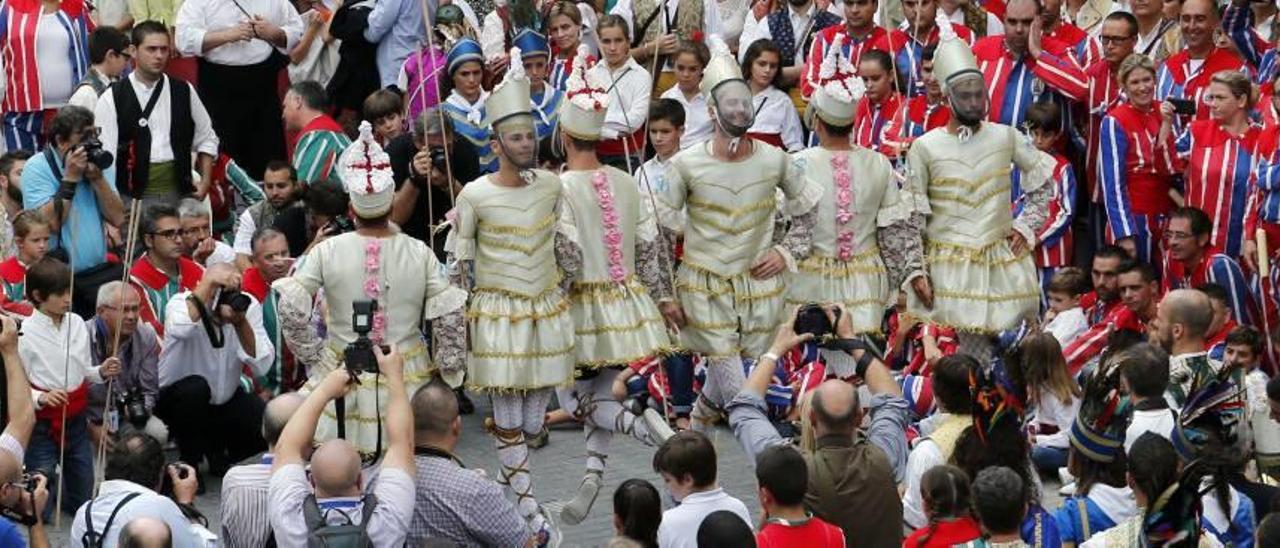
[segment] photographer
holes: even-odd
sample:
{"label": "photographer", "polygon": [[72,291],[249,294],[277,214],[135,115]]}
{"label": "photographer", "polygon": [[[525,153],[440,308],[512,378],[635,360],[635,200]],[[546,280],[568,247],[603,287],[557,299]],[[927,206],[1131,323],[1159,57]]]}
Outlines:
{"label": "photographer", "polygon": [[29,523],[29,536],[32,547],[49,547],[42,517],[48,499],[47,480],[43,475],[38,475],[27,478],[22,475],[25,449],[29,444],[36,420],[27,377],[17,349],[18,330],[14,321],[6,317],[0,317],[0,356],[3,360],[6,383],[6,398],[9,414],[8,423],[0,437],[0,501],[5,517],[0,517],[0,546],[25,546],[24,541],[14,522],[9,520],[11,516]]}
{"label": "photographer", "polygon": [[282,211],[275,218],[274,227],[286,235],[290,257],[300,257],[313,247],[328,238],[349,230],[352,222],[348,216],[349,206],[349,197],[339,182],[325,180],[314,183],[305,188],[302,199],[304,208],[289,208]]}
{"label": "photographer", "polygon": [[155,412],[170,428],[177,442],[182,460],[196,467],[207,456],[211,475],[221,476],[227,466],[264,450],[260,433],[264,404],[262,400],[244,389],[240,381],[242,366],[246,364],[254,376],[264,375],[273,361],[274,349],[264,330],[261,305],[249,295],[239,292],[241,276],[232,264],[222,263],[209,268],[195,290],[174,295],[166,307],[166,341],[159,362],[161,392]]}
{"label": "photographer", "polygon": [[[197,490],[196,472],[190,465],[183,463],[166,465],[164,452],[160,442],[142,432],[132,432],[122,436],[108,453],[104,476],[98,495],[80,507],[72,521],[67,545],[112,548],[116,547],[122,530],[136,518],[146,517],[159,519],[167,525],[172,535],[174,548],[204,548],[215,536],[204,527],[204,518],[193,506]],[[172,486],[172,493],[169,497],[162,494],[164,479],[168,479]]]}
{"label": "photographer", "polygon": [[[835,340],[825,344],[847,352],[857,362],[857,373],[873,396],[869,406],[870,423],[864,435],[858,431],[865,415],[854,385],[838,379],[824,381],[810,396],[808,411],[815,447],[806,449],[803,455],[809,470],[809,487],[804,497],[805,505],[818,517],[843,529],[849,546],[887,546],[902,543],[902,508],[897,489],[897,478],[904,466],[907,454],[905,431],[908,421],[908,406],[887,367],[855,341],[849,314],[841,304],[825,307],[829,324],[834,324]],[[740,391],[727,407],[731,427],[752,461],[768,446],[787,443],[768,420],[764,397],[778,358],[802,343],[814,339],[812,334],[797,335],[791,319],[780,325],[769,351],[762,355]]]}
{"label": "photographer", "polygon": [[50,222],[55,235],[50,239],[49,250],[64,249],[78,273],[107,262],[107,245],[104,233],[100,228],[103,222],[119,227],[124,221],[124,206],[112,181],[101,171],[111,164],[111,158],[102,149],[92,112],[81,107],[69,106],[60,109],[48,127],[50,143],[43,152],[30,158],[23,172],[21,183],[24,209],[38,209]]}
{"label": "photographer", "polygon": [[[390,141],[386,147],[396,184],[396,195],[390,219],[401,227],[405,234],[429,243],[439,259],[444,260],[443,246],[447,233],[442,232],[429,241],[428,236],[429,226],[443,222],[445,213],[453,207],[454,200],[450,193],[460,192],[462,183],[479,178],[479,159],[472,145],[454,135],[451,124],[442,124],[439,111],[433,107],[423,111],[414,122],[412,134],[401,135]],[[452,173],[452,178],[446,177],[446,166]],[[444,161],[446,147],[448,151],[448,163]]]}
{"label": "photographer", "polygon": [[[378,368],[385,380],[387,397],[385,420],[388,446],[377,477],[365,493],[362,489],[361,457],[353,445],[346,440],[332,439],[320,445],[311,456],[309,474],[303,459],[305,452],[311,448],[321,414],[332,400],[345,397],[355,384],[349,371],[342,369],[332,371],[322,379],[289,420],[277,443],[269,489],[269,516],[276,544],[282,548],[325,545],[323,534],[317,531],[319,525],[358,527],[366,546],[402,546],[405,542],[415,503],[414,423],[405,386],[405,362],[397,352],[385,354],[375,345],[374,350]],[[309,523],[308,512],[318,513],[323,524]]]}
{"label": "photographer", "polygon": [[163,442],[168,436],[165,424],[152,414],[159,392],[158,358],[161,350],[158,337],[150,325],[139,321],[141,299],[136,288],[117,280],[106,284],[98,289],[96,315],[87,322],[93,359],[94,363],[101,363],[111,356],[120,361],[122,369],[111,391],[112,402],[107,401],[106,384],[91,385],[86,410],[91,438],[97,447],[106,442],[110,448],[113,434],[126,424],[131,424]]}

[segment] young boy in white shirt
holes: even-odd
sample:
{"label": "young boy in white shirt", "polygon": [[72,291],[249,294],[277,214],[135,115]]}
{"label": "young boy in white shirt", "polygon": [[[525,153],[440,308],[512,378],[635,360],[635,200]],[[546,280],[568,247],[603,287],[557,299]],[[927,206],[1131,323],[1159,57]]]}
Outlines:
{"label": "young boy in white shirt", "polygon": [[658,544],[664,548],[694,548],[698,547],[697,532],[703,520],[712,513],[721,510],[727,510],[739,516],[750,527],[752,523],[744,503],[726,493],[717,483],[717,460],[715,450],[710,440],[698,432],[685,430],[668,439],[655,453],[653,461],[655,471],[659,472],[669,493],[680,504],[664,512],[658,531]]}
{"label": "young boy in white shirt", "polygon": [[1053,334],[1060,344],[1064,348],[1089,327],[1086,317],[1080,303],[1081,296],[1089,290],[1089,277],[1082,269],[1075,267],[1063,267],[1055,272],[1049,282],[1047,292],[1049,309],[1045,316],[1044,330]]}

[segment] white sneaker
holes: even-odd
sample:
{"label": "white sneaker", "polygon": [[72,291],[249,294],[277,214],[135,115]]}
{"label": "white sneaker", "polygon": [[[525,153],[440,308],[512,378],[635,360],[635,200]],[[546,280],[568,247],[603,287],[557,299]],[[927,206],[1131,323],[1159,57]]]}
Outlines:
{"label": "white sneaker", "polygon": [[593,505],[600,491],[602,479],[599,473],[588,473],[584,477],[573,499],[564,506],[560,513],[560,520],[569,525],[576,525],[584,521]]}
{"label": "white sneaker", "polygon": [[1076,491],[1076,484],[1073,480],[1073,482],[1063,485],[1058,491],[1058,495],[1065,497],[1070,497],[1075,495]]}
{"label": "white sneaker", "polygon": [[1069,471],[1067,467],[1058,467],[1058,476],[1060,481],[1063,486],[1074,483],[1076,479]]}

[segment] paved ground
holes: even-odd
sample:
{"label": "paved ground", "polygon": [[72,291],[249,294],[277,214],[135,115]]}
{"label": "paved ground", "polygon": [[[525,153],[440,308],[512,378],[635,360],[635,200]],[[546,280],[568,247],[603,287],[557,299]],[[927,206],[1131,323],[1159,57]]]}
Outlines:
{"label": "paved ground", "polygon": [[[653,450],[629,437],[615,436],[604,486],[587,520],[576,526],[562,526],[565,546],[602,546],[613,535],[612,516],[612,495],[618,485],[628,478],[638,477],[652,482],[666,498],[660,476],[652,470],[651,461]],[[581,480],[585,464],[585,446],[581,429],[552,429],[550,444],[532,454],[535,494],[558,514],[560,504],[572,497]],[[716,429],[712,437],[718,452],[720,483],[728,493],[743,500],[756,521],[760,511],[753,471],[743,451],[727,428]],[[482,420],[488,413],[488,402],[476,397],[477,413],[464,418],[464,433],[458,456],[469,467],[485,469],[491,477],[497,477],[499,466],[491,437],[483,431]],[[197,507],[209,518],[211,529],[217,530],[220,481],[210,480],[207,494],[198,498]],[[1056,494],[1057,482],[1046,483],[1046,506],[1053,508],[1059,504]],[[51,539],[54,546],[79,545],[71,542],[66,532],[51,531]],[[70,516],[63,516],[62,530],[68,532]]]}

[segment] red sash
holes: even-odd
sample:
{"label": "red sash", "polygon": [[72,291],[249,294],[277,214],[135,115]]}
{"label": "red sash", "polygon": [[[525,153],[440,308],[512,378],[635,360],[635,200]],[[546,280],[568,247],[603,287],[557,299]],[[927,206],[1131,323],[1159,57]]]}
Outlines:
{"label": "red sash", "polygon": [[781,138],[781,135],[776,133],[766,133],[748,132],[747,135],[753,139],[765,143],[769,144],[781,149],[785,150],[785,147]]}
{"label": "red sash", "polygon": [[599,141],[596,149],[599,156],[622,156],[628,153],[632,155],[642,155],[645,145],[644,127],[641,127],[628,136],[625,136],[626,142],[624,147],[624,137]]}
{"label": "red sash", "polygon": [[[55,444],[61,446],[64,425],[63,418],[63,406],[48,406],[36,410],[36,419],[49,421],[50,425],[48,433]],[[66,406],[66,418],[70,419],[78,416],[83,413],[88,403],[87,399],[89,383],[85,381],[76,388],[68,392],[68,402]],[[33,384],[32,387],[43,392],[50,392]]]}

